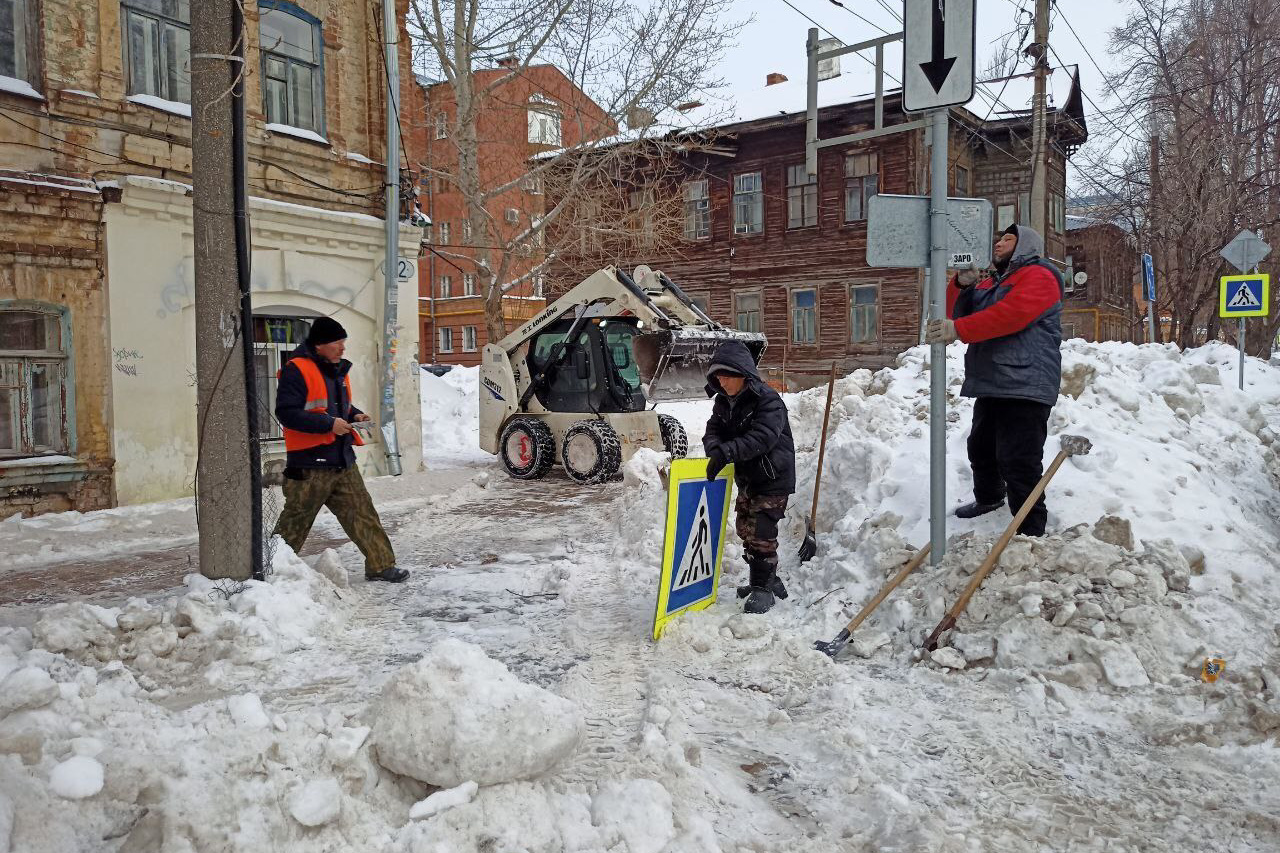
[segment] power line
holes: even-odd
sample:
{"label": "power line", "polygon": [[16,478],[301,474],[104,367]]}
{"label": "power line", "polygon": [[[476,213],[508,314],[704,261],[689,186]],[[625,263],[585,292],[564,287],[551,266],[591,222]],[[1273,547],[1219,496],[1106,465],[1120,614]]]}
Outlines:
{"label": "power line", "polygon": [[[798,7],[788,0],[782,0],[783,3],[802,16],[816,27],[823,31],[827,32],[830,37],[835,38],[843,43],[845,42],[828,29]],[[854,54],[875,69],[875,62],[865,56],[860,51]],[[884,71],[885,76],[901,87],[901,81],[887,71]],[[873,24],[871,25],[881,32],[887,34],[884,29]]]}
{"label": "power line", "polygon": [[[889,34],[887,30],[847,6],[839,0],[826,0],[831,4],[842,9],[859,20],[877,30],[885,34]],[[882,7],[890,11],[898,22],[902,22],[900,16],[898,16],[881,0],[877,0]]]}

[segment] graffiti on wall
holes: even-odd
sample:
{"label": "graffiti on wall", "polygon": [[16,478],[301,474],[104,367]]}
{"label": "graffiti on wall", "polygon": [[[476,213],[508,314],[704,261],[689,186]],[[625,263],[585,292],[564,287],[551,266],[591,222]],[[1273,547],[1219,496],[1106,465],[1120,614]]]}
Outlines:
{"label": "graffiti on wall", "polygon": [[114,366],[116,371],[127,376],[138,377],[138,364],[144,357],[138,350],[125,348],[113,348],[113,355]]}

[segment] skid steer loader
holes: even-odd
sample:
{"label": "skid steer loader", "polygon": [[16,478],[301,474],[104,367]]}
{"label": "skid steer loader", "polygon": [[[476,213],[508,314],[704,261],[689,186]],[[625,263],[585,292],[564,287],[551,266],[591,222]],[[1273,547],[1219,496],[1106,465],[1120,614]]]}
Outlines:
{"label": "skid steer loader", "polygon": [[512,478],[539,479],[557,462],[576,483],[597,483],[613,478],[640,446],[669,452],[676,458],[687,454],[688,439],[679,421],[649,408],[659,402],[703,398],[705,371],[717,346],[728,339],[744,342],[758,363],[767,345],[764,335],[725,329],[694,304],[664,273],[640,266],[633,277],[615,266],[599,270],[499,342],[484,347],[480,378],[479,426],[481,448],[497,455]]}

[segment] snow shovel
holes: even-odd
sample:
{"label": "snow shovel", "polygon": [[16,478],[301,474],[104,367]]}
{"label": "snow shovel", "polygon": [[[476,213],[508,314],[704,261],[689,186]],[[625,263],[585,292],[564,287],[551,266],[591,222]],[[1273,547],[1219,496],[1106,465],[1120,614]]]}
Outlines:
{"label": "snow shovel", "polygon": [[837,370],[837,363],[833,361],[831,366],[823,424],[819,448],[818,462],[811,508],[811,512],[806,519],[806,534],[799,551],[799,559],[801,563],[807,562],[817,555],[816,526],[816,514],[818,506],[821,479],[828,433],[828,428]]}
{"label": "snow shovel", "polygon": [[995,566],[1003,551],[1045,490],[1049,482],[1068,457],[1076,455],[1087,455],[1093,446],[1088,439],[1080,436],[1062,435],[1061,440],[1061,449],[1047,471],[1030,494],[1003,534],[974,575],[964,592],[939,623],[925,642],[924,649],[931,652],[937,648],[939,637],[945,632],[954,628],[959,615],[963,613],[974,594]]}
{"label": "snow shovel", "polygon": [[891,593],[915,570],[921,565],[930,552],[931,545],[927,544],[914,555],[908,562],[848,624],[831,642],[816,641],[813,647],[834,659],[850,640],[852,634]]}

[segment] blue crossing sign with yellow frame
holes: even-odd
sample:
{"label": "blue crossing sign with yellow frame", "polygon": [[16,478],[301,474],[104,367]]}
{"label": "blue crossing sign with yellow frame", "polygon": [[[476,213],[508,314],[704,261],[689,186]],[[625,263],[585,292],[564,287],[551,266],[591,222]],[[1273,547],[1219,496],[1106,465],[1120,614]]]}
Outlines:
{"label": "blue crossing sign with yellow frame", "polygon": [[1265,317],[1269,312],[1269,274],[1249,274],[1220,277],[1220,316],[1224,318]]}
{"label": "blue crossing sign with yellow frame", "polygon": [[703,609],[714,604],[719,583],[726,529],[732,490],[733,465],[727,466],[712,480],[706,480],[707,459],[674,459],[670,467],[663,558],[653,629],[654,640],[659,639],[667,624],[686,612]]}

